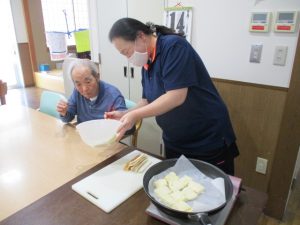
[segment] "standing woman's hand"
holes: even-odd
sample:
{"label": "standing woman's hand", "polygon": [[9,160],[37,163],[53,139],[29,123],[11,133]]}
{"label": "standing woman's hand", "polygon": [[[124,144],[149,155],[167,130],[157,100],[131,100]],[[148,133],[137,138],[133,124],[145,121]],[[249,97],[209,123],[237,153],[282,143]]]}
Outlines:
{"label": "standing woman's hand", "polygon": [[63,116],[65,116],[67,112],[68,108],[68,103],[62,100],[60,100],[57,106],[57,112],[58,112]]}
{"label": "standing woman's hand", "polygon": [[139,119],[136,115],[134,111],[131,111],[122,116],[122,118],[120,120],[122,123],[120,127],[118,128],[117,133],[116,141],[120,141],[123,136],[124,136],[125,132],[133,127],[138,120]]}

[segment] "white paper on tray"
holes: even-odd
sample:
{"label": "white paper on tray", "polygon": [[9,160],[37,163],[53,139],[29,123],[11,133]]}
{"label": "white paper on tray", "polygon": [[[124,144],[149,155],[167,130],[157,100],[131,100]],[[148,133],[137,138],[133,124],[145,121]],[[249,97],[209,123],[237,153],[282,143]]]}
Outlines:
{"label": "white paper on tray", "polygon": [[205,191],[201,194],[194,200],[186,202],[193,208],[193,212],[202,212],[211,210],[216,208],[222,205],[226,202],[225,192],[224,179],[221,177],[213,179],[209,178],[193,165],[186,157],[182,155],[177,161],[175,165],[157,175],[153,176],[149,182],[149,192],[156,200],[160,202],[160,201],[154,192],[154,182],[159,179],[163,178],[169,173],[173,171],[178,175],[176,176],[182,177],[186,175],[192,178],[196,182],[200,183],[205,187]]}

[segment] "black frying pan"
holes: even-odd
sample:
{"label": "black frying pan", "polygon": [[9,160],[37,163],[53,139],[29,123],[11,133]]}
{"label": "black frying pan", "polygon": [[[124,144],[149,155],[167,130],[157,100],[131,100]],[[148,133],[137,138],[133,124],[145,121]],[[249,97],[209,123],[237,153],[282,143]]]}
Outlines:
{"label": "black frying pan", "polygon": [[159,202],[153,197],[150,195],[148,187],[149,182],[153,176],[157,175],[171,167],[175,165],[177,159],[169,159],[160,162],[154,165],[147,170],[143,178],[143,186],[146,193],[150,199],[159,209],[168,214],[172,216],[183,218],[187,218],[196,221],[200,221],[206,225],[211,225],[208,215],[217,211],[224,207],[228,201],[232,198],[233,190],[233,186],[231,181],[229,177],[223,171],[216,167],[212,165],[205,162],[199,160],[189,159],[191,163],[203,173],[207,176],[213,179],[219,177],[224,178],[226,202],[218,207],[208,211],[196,212],[189,212],[179,211],[168,207]]}

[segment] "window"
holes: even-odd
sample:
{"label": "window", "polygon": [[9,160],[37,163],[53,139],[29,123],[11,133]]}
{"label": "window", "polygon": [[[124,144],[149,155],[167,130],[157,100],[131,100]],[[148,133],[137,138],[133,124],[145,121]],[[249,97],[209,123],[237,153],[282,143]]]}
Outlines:
{"label": "window", "polygon": [[67,34],[67,45],[75,45],[74,35],[73,32],[83,29],[89,29],[88,8],[88,0],[41,0],[42,4],[43,16],[44,20],[45,32],[53,31],[58,32],[63,32]]}

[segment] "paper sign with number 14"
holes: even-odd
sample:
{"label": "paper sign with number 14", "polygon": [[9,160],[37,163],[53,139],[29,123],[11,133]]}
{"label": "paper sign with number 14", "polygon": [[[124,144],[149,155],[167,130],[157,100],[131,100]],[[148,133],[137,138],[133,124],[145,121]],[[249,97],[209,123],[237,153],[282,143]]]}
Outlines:
{"label": "paper sign with number 14", "polygon": [[175,30],[178,33],[183,33],[188,41],[190,42],[191,40],[192,17],[192,7],[169,7],[171,8],[166,8],[164,12],[164,25]]}

